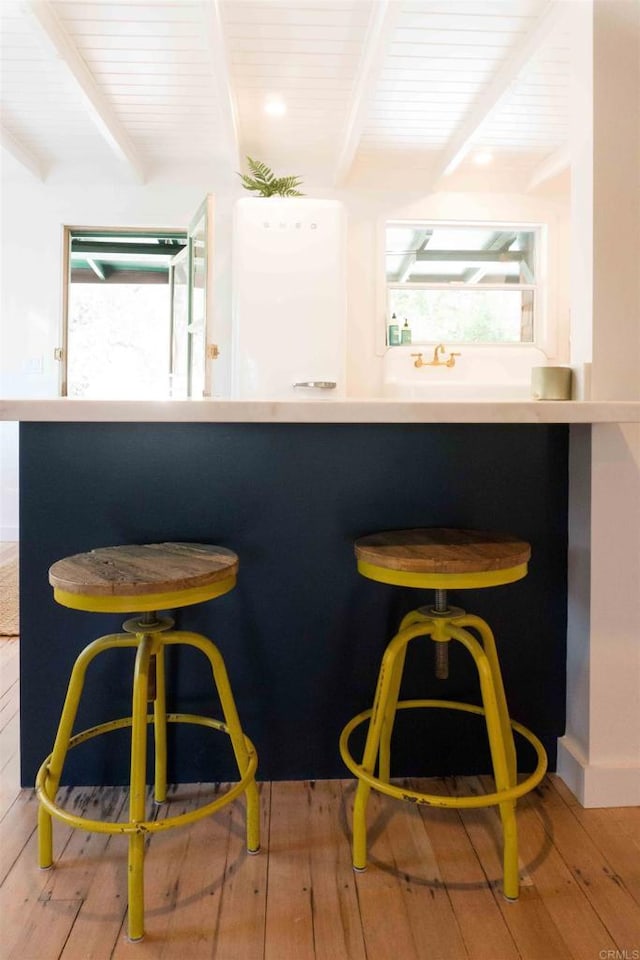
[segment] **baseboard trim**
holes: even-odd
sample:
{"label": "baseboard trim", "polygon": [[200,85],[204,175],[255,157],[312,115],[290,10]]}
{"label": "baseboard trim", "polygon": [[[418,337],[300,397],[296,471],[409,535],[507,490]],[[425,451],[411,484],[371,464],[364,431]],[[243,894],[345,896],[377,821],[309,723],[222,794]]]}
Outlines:
{"label": "baseboard trim", "polygon": [[586,808],[630,806],[637,806],[640,798],[640,762],[635,765],[628,764],[622,765],[589,764],[582,750],[572,737],[566,736],[558,739],[557,774],[574,794],[582,806]]}
{"label": "baseboard trim", "polygon": [[4,526],[0,526],[0,542],[7,543],[17,542],[19,539],[19,530],[18,526]]}

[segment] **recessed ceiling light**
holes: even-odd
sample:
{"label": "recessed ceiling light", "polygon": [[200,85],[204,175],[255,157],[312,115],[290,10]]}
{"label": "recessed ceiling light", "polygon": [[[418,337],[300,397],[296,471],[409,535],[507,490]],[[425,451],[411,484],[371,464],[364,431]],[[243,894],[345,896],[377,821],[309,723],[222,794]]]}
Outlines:
{"label": "recessed ceiling light", "polygon": [[493,154],[488,151],[480,151],[473,156],[473,162],[479,165],[486,165],[492,162],[493,158]]}
{"label": "recessed ceiling light", "polygon": [[264,112],[271,116],[277,117],[282,116],[286,113],[286,105],[281,98],[271,97],[265,101],[264,108]]}

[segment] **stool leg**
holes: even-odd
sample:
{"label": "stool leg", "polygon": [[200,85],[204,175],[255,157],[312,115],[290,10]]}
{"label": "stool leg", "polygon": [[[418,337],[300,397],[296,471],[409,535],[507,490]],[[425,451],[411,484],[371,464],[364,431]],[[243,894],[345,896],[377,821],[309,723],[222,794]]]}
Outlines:
{"label": "stool leg", "polygon": [[389,783],[390,777],[390,743],[394,724],[397,705],[403,673],[406,654],[406,645],[398,654],[393,667],[388,696],[384,710],[384,714],[380,737],[378,757],[378,775],[381,780]]}
{"label": "stool leg", "polygon": [[[403,673],[406,654],[406,645],[400,651],[394,665],[393,674],[386,706],[379,747],[378,764],[378,774],[380,779],[386,782],[390,781],[390,743],[394,724],[397,705]],[[402,633],[404,629],[419,623],[425,623],[430,619],[416,609],[406,614],[402,620],[397,634]]]}
{"label": "stool leg", "polygon": [[[129,818],[130,822],[142,822],[145,818],[146,758],[147,736],[147,713],[149,666],[155,637],[147,634],[137,636],[140,642],[137,651],[134,672],[132,707],[131,752]],[[128,936],[131,941],[141,940],[144,934],[144,859],[145,833],[141,831],[130,834],[129,839],[128,866]]]}
{"label": "stool leg", "polygon": [[[465,629],[457,626],[458,621],[455,626],[450,623],[448,629],[452,637],[462,642],[474,658],[478,672],[497,791],[506,790],[511,786],[510,779],[508,742],[513,743],[511,730],[506,742],[503,733],[503,729],[499,706],[499,696],[494,683],[494,676],[489,658],[477,640]],[[499,804],[503,830],[503,893],[506,898],[516,900],[519,895],[519,884],[516,809],[515,801],[511,800]]]}
{"label": "stool leg", "polygon": [[[515,745],[494,636],[490,627],[481,617],[469,615],[457,621],[455,625],[468,626],[477,631],[481,638],[492,676],[507,762],[509,788],[517,784],[517,766]],[[499,806],[504,838],[504,896],[510,899],[517,899],[519,892],[519,878],[517,846],[516,801],[509,801]]]}
{"label": "stool leg", "polygon": [[503,860],[503,894],[506,899],[516,901],[519,897],[519,871],[516,812],[516,801],[508,801],[499,805],[500,814],[502,823],[504,841]]}
{"label": "stool leg", "polygon": [[[182,643],[193,646],[202,651],[210,662],[214,681],[219,696],[223,714],[230,738],[239,772],[242,778],[249,765],[249,756],[223,658],[219,651],[212,641],[202,635],[186,631],[176,631],[164,635],[164,643]],[[260,818],[259,795],[255,779],[247,784],[246,793],[247,812],[246,816],[247,848],[249,853],[257,853],[260,848]]]}
{"label": "stool leg", "polygon": [[[388,764],[388,753],[383,759],[381,743],[384,729],[386,737],[392,727],[402,675],[401,668],[404,663],[407,645],[412,638],[429,632],[429,625],[421,622],[408,627],[396,634],[386,649],[382,659],[372,711],[361,765],[365,773],[372,774],[379,754],[381,764]],[[371,788],[369,784],[359,778],[354,802],[353,823],[353,867],[357,870],[365,870],[367,865],[367,843],[366,810]]]}
{"label": "stool leg", "polygon": [[154,794],[155,802],[159,804],[166,801],[167,791],[167,731],[166,708],[166,692],[164,646],[161,639],[155,657],[155,686],[154,709],[154,737],[155,759],[155,779]]}
{"label": "stool leg", "polygon": [[[44,791],[49,799],[54,799],[58,789],[69,745],[85,680],[87,668],[93,659],[104,650],[119,646],[132,646],[135,642],[129,635],[107,635],[92,642],[80,653],[73,666],[44,785]],[[39,866],[44,869],[50,868],[53,861],[52,836],[52,817],[40,804],[38,812],[38,850]]]}
{"label": "stool leg", "polygon": [[487,622],[477,616],[469,615],[456,620],[456,626],[469,627],[476,629],[482,640],[483,646],[488,659],[493,679],[501,727],[507,755],[509,778],[509,786],[515,786],[517,781],[516,753],[514,740],[499,662],[494,635]]}
{"label": "stool leg", "polygon": [[[92,657],[87,655],[90,648],[88,646],[77,659],[73,667],[57,732],[44,786],[45,794],[53,801],[57,792],[83,688],[87,667]],[[43,806],[39,806],[38,815],[38,842],[39,866],[44,869],[49,868],[53,863],[52,830],[52,816]]]}

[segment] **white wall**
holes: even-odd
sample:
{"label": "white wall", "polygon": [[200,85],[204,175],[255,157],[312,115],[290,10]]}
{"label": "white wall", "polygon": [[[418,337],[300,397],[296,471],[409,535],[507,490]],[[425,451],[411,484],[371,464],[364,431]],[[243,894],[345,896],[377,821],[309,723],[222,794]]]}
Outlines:
{"label": "white wall", "polygon": [[[183,184],[156,182],[144,187],[110,184],[40,183],[26,176],[10,177],[3,163],[0,273],[1,281],[0,318],[0,395],[7,397],[55,397],[58,393],[59,364],[54,358],[54,350],[61,342],[62,253],[62,225],[147,226],[185,227],[209,186],[204,178]],[[18,536],[18,446],[16,424],[0,423],[0,540],[16,540]],[[223,281],[220,290],[221,304],[225,296]]]}
{"label": "white wall", "polygon": [[0,342],[2,346],[0,365],[0,390],[4,396],[56,396],[58,388],[58,365],[52,352],[61,341],[62,251],[62,225],[95,226],[185,227],[202,199],[207,187],[205,183],[182,185],[155,183],[147,186],[95,185],[90,188],[73,184],[31,183],[3,184],[1,269],[2,277]]}
{"label": "white wall", "polygon": [[0,542],[8,542],[17,541],[19,532],[18,511],[18,423],[0,422]]}
{"label": "white wall", "polygon": [[[640,722],[637,710],[640,681],[640,591],[640,424],[597,424],[589,431],[573,426],[571,432],[569,543],[569,598],[567,644],[567,723],[565,736],[559,741],[558,772],[585,807],[637,804],[640,793]],[[572,359],[592,361],[591,398],[597,400],[620,398],[640,400],[640,280],[638,271],[640,235],[640,4],[619,0],[575,5],[573,35],[582,50],[593,51],[593,56],[575,60],[572,96],[574,177],[571,231],[577,239],[572,266]]]}
{"label": "white wall", "polygon": [[[229,385],[231,274],[231,231],[233,200],[243,194],[231,177],[216,192],[214,182],[221,183],[220,177],[201,171],[183,176],[182,181],[159,177],[144,186],[62,180],[39,183],[25,175],[3,182],[0,325],[0,395],[7,397],[52,397],[58,394],[59,367],[53,351],[61,342],[62,265],[62,225],[93,226],[185,227],[207,191],[216,193],[215,293],[216,337],[223,352],[214,369],[217,379],[215,393],[227,394]],[[380,238],[385,220],[396,218],[521,221],[547,224],[549,241],[547,310],[558,326],[559,338],[551,359],[568,360],[569,285],[568,198],[539,198],[517,194],[452,192],[424,196],[415,183],[410,192],[368,187],[339,193],[307,187],[309,195],[338,197],[347,205],[349,226],[349,307],[347,341],[348,394],[357,398],[382,394],[381,342],[385,325]],[[10,538],[17,530],[17,460],[15,427],[0,424],[0,449],[3,455],[0,538]]]}

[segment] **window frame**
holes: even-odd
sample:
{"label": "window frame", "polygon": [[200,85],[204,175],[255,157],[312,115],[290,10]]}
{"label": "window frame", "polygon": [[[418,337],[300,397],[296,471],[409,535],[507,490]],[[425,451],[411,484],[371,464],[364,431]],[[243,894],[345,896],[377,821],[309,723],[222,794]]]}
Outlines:
{"label": "window frame", "polygon": [[[459,290],[463,289],[520,291],[533,290],[533,339],[529,341],[491,341],[449,340],[447,344],[469,348],[506,350],[517,348],[521,350],[529,348],[548,352],[549,336],[547,305],[547,252],[548,246],[547,225],[542,222],[489,220],[463,220],[410,217],[388,217],[379,222],[379,302],[379,312],[383,322],[378,324],[377,346],[376,353],[381,357],[387,350],[398,348],[387,343],[387,333],[391,315],[389,291],[395,289]],[[387,280],[386,267],[386,232],[388,227],[396,225],[423,229],[446,228],[483,228],[499,231],[530,231],[535,234],[534,251],[534,284],[508,283],[496,284],[486,283],[474,287],[444,282],[427,282],[401,283]],[[412,345],[431,345],[437,343],[438,339],[428,340],[412,340]]]}

